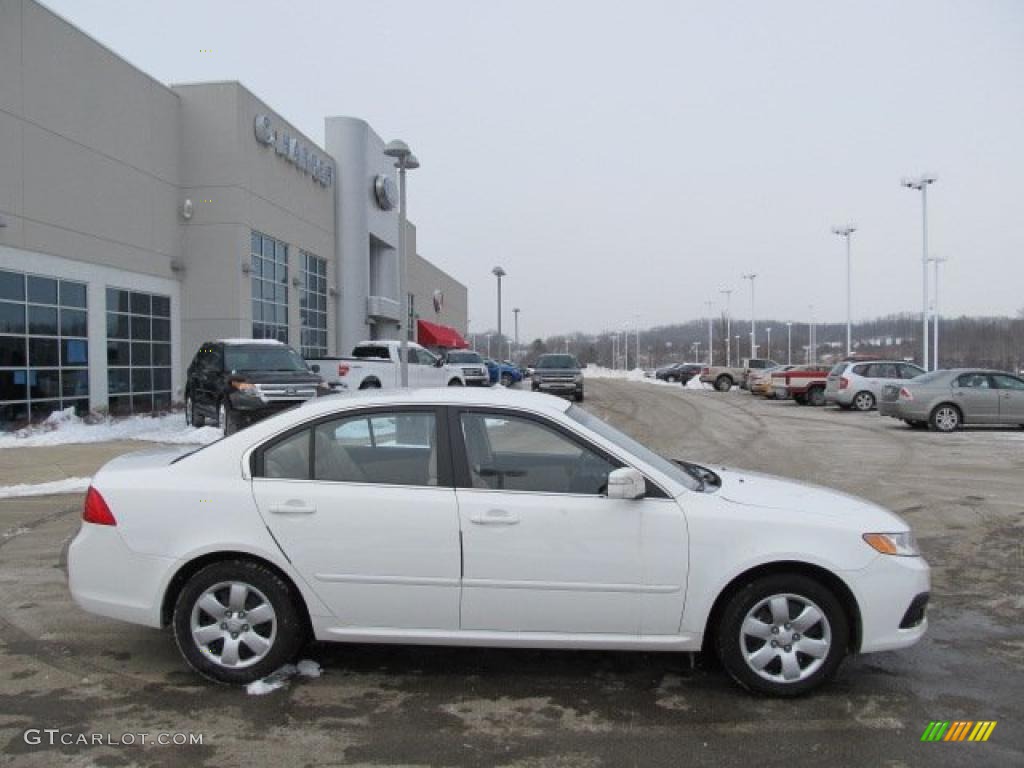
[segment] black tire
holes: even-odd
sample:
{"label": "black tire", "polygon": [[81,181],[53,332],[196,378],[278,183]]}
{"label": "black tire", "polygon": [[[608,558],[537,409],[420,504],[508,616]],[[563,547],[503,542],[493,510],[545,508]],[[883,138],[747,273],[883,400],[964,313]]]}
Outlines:
{"label": "black tire", "polygon": [[500,378],[500,382],[502,386],[509,387],[514,383],[511,374],[506,372],[501,374]]}
{"label": "black tire", "polygon": [[670,383],[675,383],[678,379],[674,376],[667,376],[665,380]]}
{"label": "black tire", "polygon": [[849,411],[852,407],[852,405],[848,404],[838,403],[837,404],[840,410]]}
{"label": "black tire", "polygon": [[463,386],[463,382],[456,378],[452,378],[448,383],[448,387],[456,387]]}
{"label": "black tire", "polygon": [[799,405],[804,406],[808,405],[807,394],[797,394],[793,396],[793,400]]}
{"label": "black tire", "polygon": [[584,402],[584,394],[582,391],[574,392],[573,398],[575,402]]}
{"label": "black tire", "polygon": [[823,387],[812,387],[807,391],[806,400],[808,405],[816,407],[821,407],[825,405],[825,391]]}
{"label": "black tire", "polygon": [[239,430],[239,421],[237,416],[227,401],[223,401],[217,410],[220,415],[218,423],[226,437],[235,433]]}
{"label": "black tire", "polygon": [[928,427],[928,421],[910,420],[904,420],[908,427],[912,429],[922,429]]}
{"label": "black tire", "polygon": [[729,376],[723,374],[716,379],[714,385],[716,390],[720,392],[725,392],[730,391],[734,384],[732,380]]}
{"label": "black tire", "polygon": [[[201,569],[189,579],[179,594],[175,604],[172,624],[177,645],[188,664],[201,675],[213,681],[232,684],[245,684],[262,678],[294,659],[306,639],[306,625],[297,604],[297,597],[287,583],[275,572],[262,564],[245,560],[230,560],[211,564]],[[270,648],[261,659],[247,666],[230,668],[221,664],[208,645],[202,649],[193,638],[191,624],[197,601],[213,586],[232,582],[243,583],[258,591],[272,607],[275,621]],[[265,624],[245,630],[262,634],[269,632]]]}
{"label": "black tire", "polygon": [[865,412],[872,410],[876,407],[876,401],[875,397],[871,392],[865,391],[861,391],[854,396],[851,402],[852,407],[858,411]]}
{"label": "black tire", "polygon": [[942,403],[934,408],[930,414],[928,423],[930,428],[935,431],[948,433],[956,431],[962,427],[963,423],[963,414],[959,407],[951,403]]}
{"label": "black tire", "polygon": [[196,412],[194,399],[191,393],[186,394],[185,409],[186,423],[188,426],[201,427],[205,426],[206,422],[205,416]]}
{"label": "black tire", "polygon": [[[849,620],[841,603],[831,591],[813,578],[799,574],[773,574],[756,579],[744,585],[729,598],[716,628],[715,647],[722,664],[736,682],[749,690],[780,697],[798,696],[807,693],[833,676],[847,653],[849,644]],[[808,601],[817,607],[826,620],[808,626],[805,640],[829,638],[828,648],[816,668],[792,682],[774,681],[761,676],[746,662],[746,654],[760,650],[754,637],[741,637],[741,629],[747,615],[765,599],[779,595],[789,595],[786,605],[789,611],[799,610],[799,600]],[[801,639],[799,635],[790,634],[793,630],[780,628],[780,650],[773,652],[779,655],[764,667],[765,672],[781,671],[782,654],[788,653],[782,643]],[[792,651],[802,673],[815,663],[812,657]],[[764,647],[775,641],[763,640]]]}
{"label": "black tire", "polygon": [[380,382],[375,379],[369,379],[362,382],[359,388],[360,390],[373,389],[380,389],[381,387]]}

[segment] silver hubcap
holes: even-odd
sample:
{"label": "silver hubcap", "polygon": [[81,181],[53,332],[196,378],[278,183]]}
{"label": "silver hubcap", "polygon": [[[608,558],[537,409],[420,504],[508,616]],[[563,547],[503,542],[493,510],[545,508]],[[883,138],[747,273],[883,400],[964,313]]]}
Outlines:
{"label": "silver hubcap", "polygon": [[193,607],[190,625],[193,640],[199,650],[220,666],[232,669],[240,669],[256,664],[264,658],[273,646],[277,630],[276,614],[271,604],[259,590],[242,582],[221,582],[211,587],[202,594]]}
{"label": "silver hubcap", "polygon": [[871,397],[865,394],[857,395],[856,402],[856,407],[860,410],[866,410],[870,409],[872,402]]}
{"label": "silver hubcap", "polygon": [[754,606],[744,619],[740,632],[740,648],[750,669],[764,679],[777,683],[794,683],[805,679],[814,674],[824,662],[831,644],[831,632],[829,622],[819,607],[807,598],[792,594],[778,594],[766,598]]}
{"label": "silver hubcap", "polygon": [[952,408],[947,407],[939,410],[936,415],[936,422],[939,428],[944,431],[951,431],[957,427],[959,418],[957,412]]}

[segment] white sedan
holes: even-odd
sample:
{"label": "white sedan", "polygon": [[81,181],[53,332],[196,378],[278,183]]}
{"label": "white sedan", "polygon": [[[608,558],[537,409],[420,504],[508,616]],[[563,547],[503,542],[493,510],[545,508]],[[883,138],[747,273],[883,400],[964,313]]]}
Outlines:
{"label": "white sedan", "polygon": [[904,520],[870,503],[825,489],[757,474],[664,459],[580,408],[559,398],[526,392],[458,389],[356,393],[316,399],[191,453],[162,448],[123,456],[100,469],[87,493],[82,526],[69,552],[70,589],[79,606],[95,614],[154,627],[171,627],[183,656],[200,674],[237,684],[263,677],[293,658],[306,640],[510,647],[714,651],[734,678],[747,688],[778,695],[800,695],[830,677],[847,654],[899,649],[917,642],[926,630],[929,571]]}

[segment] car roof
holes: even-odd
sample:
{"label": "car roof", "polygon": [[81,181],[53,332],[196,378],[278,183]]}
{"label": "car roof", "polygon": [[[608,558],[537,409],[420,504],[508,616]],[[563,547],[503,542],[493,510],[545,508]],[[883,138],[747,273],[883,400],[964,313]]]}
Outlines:
{"label": "car roof", "polygon": [[564,413],[571,405],[568,400],[551,395],[504,388],[439,387],[416,389],[373,389],[339,393],[315,398],[299,406],[306,414],[313,416],[321,412],[326,413],[336,410],[340,405],[345,408],[390,406],[431,405],[453,405],[495,407],[510,407],[543,412],[553,415]]}
{"label": "car roof", "polygon": [[226,345],[256,345],[279,346],[288,346],[279,340],[271,339],[232,338],[220,339],[210,343],[218,343]]}

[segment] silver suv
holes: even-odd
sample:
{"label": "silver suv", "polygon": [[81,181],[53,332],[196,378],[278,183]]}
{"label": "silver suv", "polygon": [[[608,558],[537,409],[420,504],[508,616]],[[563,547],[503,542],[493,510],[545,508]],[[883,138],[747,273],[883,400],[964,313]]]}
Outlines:
{"label": "silver suv", "polygon": [[888,361],[880,360],[863,362],[843,362],[834,366],[827,377],[825,395],[826,404],[835,404],[844,409],[854,408],[860,411],[868,411],[874,409],[881,397],[883,387],[887,384],[896,384],[923,374],[924,370],[916,365],[899,361]]}

